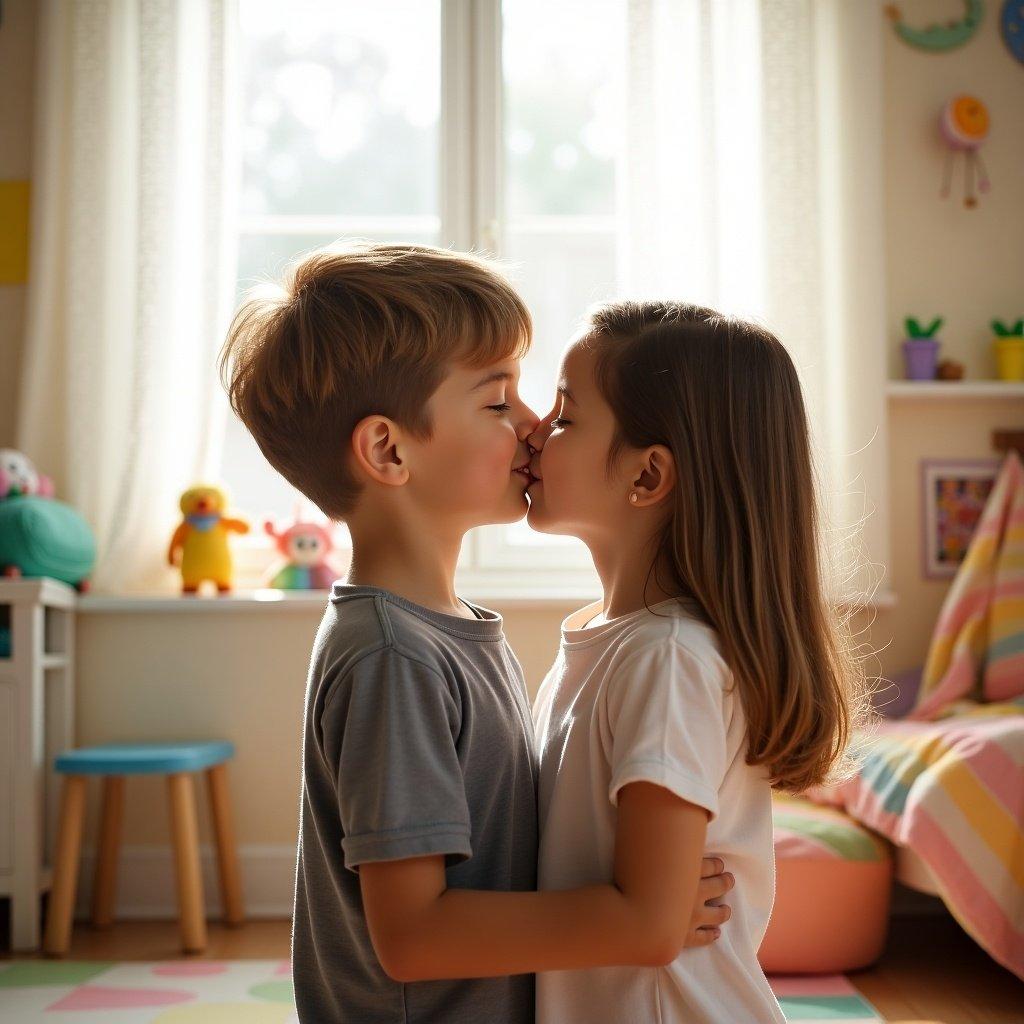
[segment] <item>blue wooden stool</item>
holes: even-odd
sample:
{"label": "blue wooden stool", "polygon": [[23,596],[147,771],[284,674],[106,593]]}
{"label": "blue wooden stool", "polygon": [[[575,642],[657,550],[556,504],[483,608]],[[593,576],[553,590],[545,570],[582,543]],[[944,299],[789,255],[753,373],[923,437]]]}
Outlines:
{"label": "blue wooden stool", "polygon": [[50,955],[64,955],[69,947],[77,881],[88,775],[103,777],[103,800],[92,908],[92,924],[102,928],[112,922],[125,778],[129,775],[158,774],[167,775],[183,950],[198,953],[206,946],[206,927],[199,854],[193,773],[205,771],[216,842],[220,882],[226,923],[242,924],[244,913],[225,763],[234,755],[234,746],[227,741],[143,744],[113,744],[67,751],[55,758],[55,770],[65,776],[43,950]]}

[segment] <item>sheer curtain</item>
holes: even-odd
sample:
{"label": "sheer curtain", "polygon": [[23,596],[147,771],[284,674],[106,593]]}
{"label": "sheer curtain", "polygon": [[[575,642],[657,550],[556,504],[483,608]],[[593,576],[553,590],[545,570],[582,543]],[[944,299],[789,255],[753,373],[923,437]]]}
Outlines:
{"label": "sheer curtain", "polygon": [[832,0],[629,0],[625,155],[619,181],[621,293],[633,297],[678,297],[760,320],[787,345],[802,377],[814,436],[823,503],[830,526],[831,581],[835,594],[856,599],[875,590],[889,554],[886,506],[884,224],[882,146],[881,19],[875,4]]}
{"label": "sheer curtain", "polygon": [[40,13],[30,290],[17,442],[56,482],[58,496],[76,506],[92,525],[98,541],[98,563],[92,580],[97,590],[161,589],[171,582],[163,554],[177,517],[178,493],[217,467],[223,419],[214,359],[225,328],[234,276],[228,258],[234,242],[226,185],[233,174],[232,0],[95,0],[86,4],[44,0]]}

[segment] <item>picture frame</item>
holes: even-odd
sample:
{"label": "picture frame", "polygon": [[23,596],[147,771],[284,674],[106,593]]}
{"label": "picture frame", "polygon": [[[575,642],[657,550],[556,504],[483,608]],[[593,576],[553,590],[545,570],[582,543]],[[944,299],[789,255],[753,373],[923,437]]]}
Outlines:
{"label": "picture frame", "polygon": [[1000,463],[996,459],[974,460],[921,460],[922,513],[922,575],[929,579],[947,579],[955,576],[965,556],[975,529],[996,479]]}

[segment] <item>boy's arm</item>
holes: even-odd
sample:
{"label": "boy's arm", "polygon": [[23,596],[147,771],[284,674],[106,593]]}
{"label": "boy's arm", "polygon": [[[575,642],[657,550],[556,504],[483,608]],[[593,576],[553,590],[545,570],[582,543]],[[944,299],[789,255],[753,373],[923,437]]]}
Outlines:
{"label": "boy's arm", "polygon": [[624,965],[649,966],[666,964],[677,956],[685,944],[698,889],[701,856],[706,836],[707,812],[658,786],[643,782],[627,785],[620,791],[615,856],[614,883],[567,891],[495,892],[447,889],[443,856],[361,864],[359,871],[363,903],[374,948],[385,971],[399,981],[496,976],[542,971]]}

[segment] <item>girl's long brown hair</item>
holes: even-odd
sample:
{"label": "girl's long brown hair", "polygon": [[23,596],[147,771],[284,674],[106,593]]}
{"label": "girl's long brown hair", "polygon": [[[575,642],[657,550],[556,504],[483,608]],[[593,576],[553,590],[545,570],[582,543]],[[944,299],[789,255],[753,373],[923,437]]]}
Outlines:
{"label": "girl's long brown hair", "polygon": [[847,619],[828,601],[823,584],[821,534],[806,412],[797,372],[784,346],[765,328],[694,305],[664,302],[618,302],[591,310],[584,339],[596,352],[597,383],[618,422],[609,465],[625,446],[640,449],[660,443],[672,451],[678,472],[671,509],[657,540],[651,567],[663,589],[695,602],[718,635],[739,690],[748,727],[747,764],[767,766],[773,787],[793,793],[846,776],[851,768],[854,731],[871,717],[868,688],[847,631]]}

